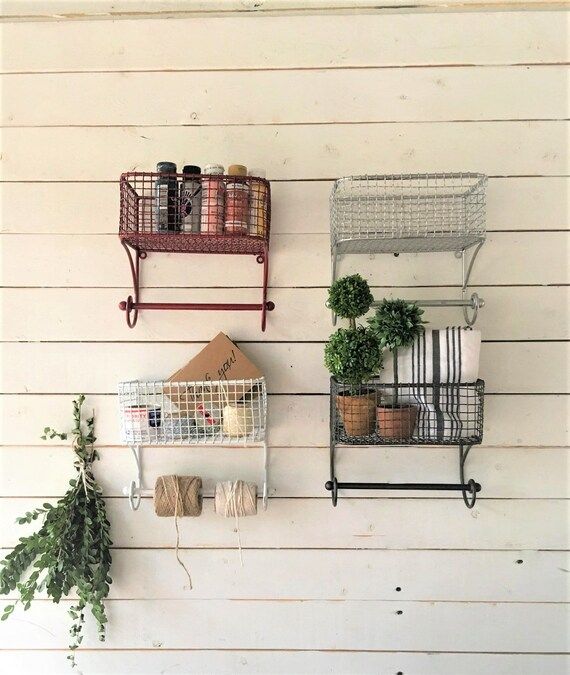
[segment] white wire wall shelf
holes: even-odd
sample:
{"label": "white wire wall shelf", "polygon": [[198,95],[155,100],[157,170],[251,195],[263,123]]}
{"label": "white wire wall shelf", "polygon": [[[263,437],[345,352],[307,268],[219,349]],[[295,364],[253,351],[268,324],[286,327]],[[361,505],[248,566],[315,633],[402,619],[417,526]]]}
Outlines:
{"label": "white wire wall shelf", "polygon": [[131,447],[135,459],[137,472],[136,478],[124,489],[133,510],[139,508],[141,496],[152,495],[152,491],[143,489],[142,470],[142,446],[200,446],[261,447],[263,451],[263,508],[267,508],[268,488],[268,452],[266,436],[267,408],[267,398],[265,378],[250,379],[182,382],[172,381],[131,381],[119,383],[118,395],[121,435],[121,442]]}
{"label": "white wire wall shelf", "polygon": [[[476,173],[433,173],[427,174],[351,176],[338,179],[333,186],[330,201],[332,282],[337,278],[338,257],[347,254],[393,254],[398,257],[401,253],[452,252],[461,260],[461,299],[445,300],[415,301],[422,306],[462,307],[466,324],[474,325],[478,311],[485,303],[475,292],[467,298],[468,283],[476,257],[486,238],[486,194],[487,176]],[[333,313],[333,324],[337,320]]]}
{"label": "white wire wall shelf", "polygon": [[[330,479],[324,486],[331,492],[333,505],[337,504],[339,490],[361,489],[366,490],[411,490],[460,491],[467,508],[473,508],[481,485],[473,480],[465,481],[464,467],[467,456],[473,446],[482,443],[484,411],[484,383],[481,379],[473,383],[381,383],[375,380],[356,386],[343,383],[331,377],[330,416]],[[336,446],[351,446],[355,445],[376,446],[415,446],[419,445],[442,446],[457,445],[459,450],[460,483],[406,483],[346,482],[337,480],[335,465]]]}

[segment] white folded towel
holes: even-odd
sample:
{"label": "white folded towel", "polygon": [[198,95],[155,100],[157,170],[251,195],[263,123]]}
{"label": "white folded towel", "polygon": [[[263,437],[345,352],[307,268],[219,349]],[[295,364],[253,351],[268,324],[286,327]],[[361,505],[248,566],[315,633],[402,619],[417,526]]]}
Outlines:
{"label": "white folded towel", "polygon": [[398,349],[396,373],[394,373],[394,359],[391,353],[385,353],[384,367],[379,376],[380,382],[415,383],[470,383],[478,380],[481,337],[480,331],[458,327],[449,327],[441,330],[428,330],[417,337],[411,347]]}

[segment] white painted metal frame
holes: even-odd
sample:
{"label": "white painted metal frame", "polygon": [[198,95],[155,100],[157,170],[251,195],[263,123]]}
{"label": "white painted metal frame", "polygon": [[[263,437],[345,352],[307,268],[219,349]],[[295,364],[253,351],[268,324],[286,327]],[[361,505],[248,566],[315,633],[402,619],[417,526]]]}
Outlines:
{"label": "white painted metal frame", "polygon": [[268,495],[268,447],[266,437],[267,401],[265,378],[254,379],[184,382],[157,381],[147,382],[132,381],[120,383],[118,394],[122,442],[131,448],[136,465],[136,477],[122,490],[134,512],[139,508],[142,496],[153,496],[153,490],[144,488],[142,453],[143,446],[176,445],[194,446],[213,445],[249,447],[258,446],[263,447],[263,479],[262,498],[263,510],[267,509]]}

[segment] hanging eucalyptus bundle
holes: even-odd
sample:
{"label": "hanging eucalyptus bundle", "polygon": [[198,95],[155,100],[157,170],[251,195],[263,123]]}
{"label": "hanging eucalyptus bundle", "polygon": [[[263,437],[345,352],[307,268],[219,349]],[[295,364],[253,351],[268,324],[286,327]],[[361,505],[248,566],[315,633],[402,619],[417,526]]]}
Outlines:
{"label": "hanging eucalyptus bundle", "polygon": [[[27,611],[37,592],[44,591],[55,604],[75,590],[78,599],[69,610],[72,621],[70,633],[71,664],[75,665],[74,651],[82,643],[86,609],[90,609],[96,621],[100,641],[105,639],[106,616],[104,602],[109,593],[111,557],[110,527],[101,490],[93,475],[92,464],[99,456],[94,447],[94,416],[82,421],[81,410],[85,397],[81,395],[73,403],[74,428],[70,432],[75,459],[76,476],[69,482],[69,490],[54,506],[47,503],[17,519],[17,524],[28,524],[42,517],[42,526],[36,533],[20,538],[17,546],[0,563],[0,594],[6,595],[16,590],[19,600],[5,607],[1,619],[6,620],[12,613],[19,601]],[[66,440],[69,436],[46,426],[42,439],[55,438]]]}

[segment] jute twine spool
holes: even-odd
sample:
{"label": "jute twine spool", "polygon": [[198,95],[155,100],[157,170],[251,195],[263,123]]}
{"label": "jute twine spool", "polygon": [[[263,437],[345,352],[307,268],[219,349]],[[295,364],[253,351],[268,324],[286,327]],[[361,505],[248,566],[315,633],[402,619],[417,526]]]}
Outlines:
{"label": "jute twine spool", "polygon": [[215,500],[214,504],[215,512],[225,517],[235,517],[239,552],[241,566],[243,566],[243,561],[241,541],[239,525],[239,517],[257,515],[257,485],[254,483],[247,483],[241,480],[236,481],[226,481],[217,483],[215,489]]}
{"label": "jute twine spool", "polygon": [[156,515],[160,517],[184,516],[197,517],[202,513],[202,497],[201,493],[202,481],[200,477],[192,476],[167,475],[158,477],[155,484],[154,499],[154,507]]}
{"label": "jute twine spool", "polygon": [[189,572],[179,555],[179,548],[180,538],[178,522],[178,517],[183,516],[198,517],[202,511],[202,497],[201,493],[202,481],[200,477],[192,476],[182,476],[171,475],[167,476],[161,476],[156,480],[154,494],[154,506],[156,515],[160,517],[174,517],[176,533],[176,544],[175,549],[177,561],[184,570],[189,580],[189,588],[192,589],[192,580]]}

